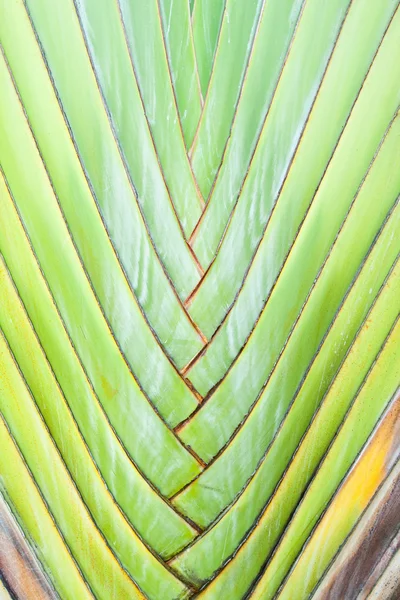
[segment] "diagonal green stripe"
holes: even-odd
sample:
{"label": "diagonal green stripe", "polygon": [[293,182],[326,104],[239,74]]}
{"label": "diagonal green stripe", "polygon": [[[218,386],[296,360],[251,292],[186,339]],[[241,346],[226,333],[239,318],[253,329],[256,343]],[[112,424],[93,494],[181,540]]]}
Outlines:
{"label": "diagonal green stripe", "polygon": [[[106,314],[122,343],[128,335],[128,325],[142,347],[152,348],[155,357],[159,355],[140,310],[144,312],[160,341],[180,368],[201,348],[202,342],[187,319],[181,306],[164,274],[145,232],[132,228],[132,243],[120,256],[127,275],[128,284],[119,266],[98,211],[90,189],[61,112],[38,47],[22,4],[13,4],[13,9],[7,10],[7,19],[0,22],[0,35],[34,134],[73,235]],[[136,305],[128,286],[130,281],[140,307]],[[130,344],[123,344],[124,351],[129,355]],[[157,364],[163,364],[162,358],[157,358]],[[121,249],[121,244],[116,243],[114,247]],[[124,318],[128,311],[130,319]],[[107,282],[103,272],[107,273]]]}
{"label": "diagonal green stripe", "polygon": [[[253,594],[254,599],[266,600],[273,597],[282,577],[297,555],[311,530],[327,503],[367,440],[380,416],[398,388],[400,381],[400,357],[399,353],[400,323],[398,322],[369,376],[341,426],[326,457],[308,489],[274,555],[273,559],[263,575]],[[305,479],[317,465],[314,461],[314,453],[317,454],[323,438],[325,428],[319,424],[329,420],[321,414],[316,418],[315,427],[316,433],[305,441],[294,465]],[[341,404],[342,394],[335,398],[335,405]],[[326,429],[330,429],[332,425],[326,424]]]}
{"label": "diagonal green stripe", "polygon": [[[232,599],[241,598],[258,574],[268,556],[272,551],[286,523],[304,492],[316,466],[323,457],[337,429],[340,425],[358,389],[365,379],[382,345],[389,334],[388,352],[384,353],[381,362],[383,368],[382,379],[386,379],[390,386],[394,383],[387,378],[387,368],[393,364],[393,349],[398,343],[398,329],[390,335],[390,331],[398,313],[399,273],[398,267],[393,273],[374,307],[322,404],[307,435],[307,444],[301,443],[293,462],[293,449],[272,447],[267,478],[272,493],[276,484],[270,478],[281,460],[290,465],[277,490],[272,496],[251,530],[243,539],[240,548],[235,543],[235,553],[214,580],[199,597],[219,598],[222,590]],[[221,564],[221,553],[214,542],[210,548],[203,548],[202,562],[194,566],[193,557],[183,554],[177,566],[189,577],[198,577],[201,582],[210,577]],[[297,428],[302,420],[297,410],[296,419],[292,418],[289,435],[298,436]],[[389,400],[392,392],[387,397],[384,392],[379,397],[384,404]],[[313,446],[313,441],[319,433],[320,443]]]}
{"label": "diagonal green stripe", "polygon": [[192,19],[193,37],[201,89],[204,97],[206,94],[212,70],[216,48],[221,28],[222,20],[227,0],[196,0],[192,14]]}
{"label": "diagonal green stripe", "polygon": [[[0,492],[0,553],[1,559],[0,580],[13,596],[13,598],[35,596],[44,600],[59,600],[59,596],[55,590],[37,555],[35,548],[26,538],[1,491]],[[4,600],[1,591],[0,584],[0,598]]]}
{"label": "diagonal green stripe", "polygon": [[[351,544],[349,537],[353,528],[364,518],[363,511],[375,510],[376,521],[370,524],[369,532],[376,536],[380,517],[384,522],[385,508],[379,515],[379,507],[375,503],[375,499],[379,499],[381,492],[391,484],[392,498],[389,493],[385,498],[388,510],[386,514],[390,515],[390,500],[394,503],[394,477],[399,474],[400,460],[399,462],[400,446],[398,428],[400,412],[400,389],[389,405],[384,416],[376,428],[367,444],[355,461],[351,469],[334,495],[311,534],[287,578],[279,598],[289,600],[293,597],[293,590],[305,597],[309,596],[329,563],[341,546],[347,550]],[[348,552],[349,568],[346,573],[345,581],[351,584],[353,574],[362,569],[350,559],[368,558],[359,546],[355,554]],[[386,541],[381,528],[380,536],[371,543],[371,554],[384,550]],[[348,595],[356,592],[358,585],[344,591]]]}
{"label": "diagonal green stripe", "polygon": [[[94,363],[101,360],[99,349],[100,340],[111,339],[111,333],[99,307],[97,305],[97,332],[95,334],[93,313],[85,316],[75,303],[76,294],[89,294],[90,302],[96,302],[70,239],[69,234],[41,161],[8,74],[2,56],[0,62],[0,74],[3,91],[0,108],[4,134],[0,143],[0,159],[16,198],[20,210],[45,271],[52,270],[59,286],[66,288],[63,294],[62,304],[78,318],[85,321],[85,326],[81,333],[87,342],[91,334],[98,344],[92,343],[91,352]],[[147,355],[141,356],[132,345],[128,356],[133,362],[134,372],[141,376],[141,385],[153,404],[170,425],[180,421],[179,415],[187,415],[198,403],[179,375],[172,367],[150,335],[153,347]],[[65,240],[65,263],[61,268],[65,273],[71,269],[76,274],[68,280],[61,278],[60,267],[55,267],[55,263],[61,260],[56,256],[61,240]],[[135,339],[133,329],[127,337],[128,331],[120,326],[119,331],[125,349]],[[114,357],[126,370],[128,364],[114,344]],[[51,214],[55,215],[51,232],[47,233],[47,225]],[[104,299],[108,293],[108,281],[106,276],[102,289]],[[72,263],[68,266],[67,260],[68,252]],[[119,385],[111,384],[117,390]],[[118,305],[113,309],[121,309]]]}
{"label": "diagonal green stripe", "polygon": [[[80,318],[77,322],[67,313],[67,320],[85,358],[85,362],[94,377],[95,387],[100,391],[98,396],[124,439],[127,449],[136,463],[151,481],[165,494],[171,493],[180,483],[185,483],[200,471],[196,462],[182,447],[169,430],[156,415],[150,405],[140,393],[128,371],[123,367],[115,346],[113,360],[101,357],[98,335],[94,335],[95,343],[91,344],[88,337],[90,321],[86,317],[86,313],[105,325],[94,302],[84,310],[85,288],[79,286],[69,291],[75,301],[74,289],[79,289],[82,294],[82,301],[74,307]],[[78,362],[78,370],[74,349],[68,345],[68,353],[65,347],[66,332],[58,319],[57,313],[39,271],[34,257],[2,179],[0,199],[2,206],[0,246],[26,308],[51,363],[59,378],[64,377],[79,398],[83,391],[79,386],[84,382],[85,397],[90,389]],[[65,238],[55,233],[58,240],[64,240],[63,255],[53,251],[54,269],[58,270],[60,261],[65,268],[67,256]],[[61,294],[62,288],[58,287],[58,294],[64,313],[67,294]],[[71,375],[67,375],[65,369],[71,359]],[[151,444],[148,444],[147,427],[152,431]],[[40,203],[44,203],[45,197],[39,194]],[[137,430],[137,435],[132,439],[132,430]],[[35,285],[30,285],[29,273]],[[54,217],[52,228],[58,223]],[[39,169],[34,180],[39,180]],[[91,419],[87,422],[90,430]],[[115,368],[115,363],[121,367]],[[104,364],[109,370],[105,371]]]}
{"label": "diagonal green stripe", "polygon": [[179,112],[180,120],[187,150],[191,146],[193,139],[202,110],[202,98],[190,18],[190,8],[187,0],[158,0],[162,19],[164,37],[169,61],[169,65]]}
{"label": "diagonal green stripe", "polygon": [[[189,306],[189,313],[208,338],[214,333],[234,299],[262,235],[305,125],[346,16],[350,0],[336,0],[324,4],[322,15],[320,0],[310,0],[303,11],[290,53],[257,145],[251,165],[243,184],[241,177],[233,181],[235,187],[224,193],[223,198],[228,198],[227,203],[238,202],[226,229],[217,255]],[[223,219],[223,227],[232,208],[232,203]],[[314,37],[312,54],[309,47],[310,36]],[[301,86],[297,81],[301,72]],[[213,256],[217,248],[213,245]],[[293,95],[293,88],[299,91]]]}
{"label": "diagonal green stripe", "polygon": [[[110,592],[113,588],[120,598],[141,598],[142,596],[134,583],[127,575],[115,559],[92,520],[78,493],[60,456],[54,446],[43,423],[33,405],[29,405],[30,395],[22,380],[9,352],[2,335],[0,335],[0,360],[2,371],[2,377],[0,383],[0,409],[31,473],[46,501],[73,555],[90,587],[98,598],[108,599]],[[75,523],[81,524],[78,531]]]}
{"label": "diagonal green stripe", "polygon": [[[135,189],[131,186],[123,156],[117,146],[107,113],[104,107],[87,54],[79,23],[72,0],[62,0],[56,4],[48,0],[37,0],[26,3],[41,43],[82,159],[97,196],[106,223],[113,222],[110,232],[112,238],[131,249],[132,228],[143,212],[159,256],[180,296],[184,298],[199,279],[197,267],[180,231],[178,222],[174,215],[158,165],[152,169],[148,157],[134,182]],[[138,146],[137,158],[144,158],[143,147]],[[159,214],[163,214],[163,219],[157,218]],[[138,202],[135,196],[136,189]]]}
{"label": "diagonal green stripe", "polygon": [[252,154],[254,150],[278,83],[281,72],[284,67],[304,2],[297,0],[274,0],[267,2],[261,16],[259,28],[250,59],[249,64],[228,140],[220,160],[212,170],[215,176],[209,200],[192,240],[193,249],[204,268],[212,262],[236,198],[252,158]]}
{"label": "diagonal green stripe", "polygon": [[[279,425],[309,366],[315,358],[326,335],[329,335],[331,351],[330,364],[337,365],[350,343],[359,323],[364,318],[368,303],[372,301],[369,291],[376,293],[400,248],[400,243],[390,238],[399,225],[400,211],[399,201],[377,241],[374,250],[370,250],[386,216],[400,190],[400,149],[396,138],[400,132],[400,120],[398,126],[385,150],[384,160],[388,169],[382,172],[380,178],[375,178],[374,186],[363,188],[333,248],[294,330],[267,383],[250,414],[212,465],[199,475],[196,481],[174,499],[174,504],[192,519],[206,527],[237,495],[255,470]],[[335,321],[354,278],[370,251],[380,255],[380,263],[372,263],[381,271],[375,272],[376,282],[368,284],[367,303],[352,328],[348,325],[346,329],[347,340],[342,334],[343,324],[336,325]],[[362,295],[362,286],[356,280],[358,295]],[[398,177],[391,176],[397,169]],[[332,367],[326,366],[327,371],[331,372]],[[331,325],[336,332],[329,332]],[[351,318],[356,319],[355,311]]]}
{"label": "diagonal green stripe", "polygon": [[[208,555],[208,565],[202,575],[205,579],[225,560],[233,553],[240,541],[244,539],[284,473],[314,414],[323,399],[352,344],[361,348],[362,340],[357,339],[359,327],[364,327],[364,332],[368,329],[370,321],[373,317],[379,328],[379,320],[386,309],[391,293],[386,288],[380,293],[380,286],[385,283],[385,277],[399,249],[395,241],[395,233],[398,229],[400,216],[400,204],[392,215],[337,316],[334,323],[299,388],[291,398],[284,398],[287,387],[284,381],[285,373],[277,371],[278,378],[274,378],[249,418],[248,425],[241,430],[227,453],[229,460],[214,463],[222,478],[221,490],[224,484],[229,488],[220,492],[228,499],[236,491],[232,488],[247,466],[245,460],[238,458],[240,454],[255,464],[255,470],[243,490],[217,522],[175,560],[177,566],[190,570],[201,555]],[[212,466],[210,476],[214,475],[212,482],[208,482],[205,475],[204,487],[208,486],[207,495],[201,487],[198,492],[209,499],[212,509],[217,510],[221,506]],[[182,507],[196,511],[197,507],[189,486],[187,499],[183,494]],[[222,475],[223,466],[231,474],[235,467],[234,459],[238,459],[238,474],[233,475],[230,481]],[[395,282],[399,272],[399,265],[390,276],[390,281]],[[176,504],[180,506],[180,499],[177,495]],[[395,300],[392,306],[396,313]],[[377,307],[375,298],[378,293]]]}
{"label": "diagonal green stripe", "polygon": [[[228,312],[221,326],[206,351],[189,373],[189,378],[204,395],[223,375],[245,342],[267,300],[282,266],[304,218],[342,132],[378,47],[393,12],[393,1],[386,2],[384,7],[368,0],[368,11],[364,1],[356,1],[351,7],[309,120],[282,190],[279,195],[261,242],[251,263],[243,285]],[[340,84],[340,93],[335,93]]]}
{"label": "diagonal green stripe", "polygon": [[[118,508],[95,466],[48,364],[24,312],[4,265],[0,262],[0,325],[27,384],[74,481],[99,528],[125,568],[145,592],[156,597],[175,598],[184,588],[150,552],[131,528]],[[179,520],[169,508],[158,498],[154,492],[140,483],[125,494],[124,503],[138,532],[157,552],[165,553],[167,548],[191,539],[194,535],[189,526]],[[33,406],[25,395],[21,411],[30,429],[35,417]],[[97,444],[107,443],[107,439],[101,439],[98,432]],[[21,428],[17,435],[27,435],[27,429]],[[153,526],[158,520],[158,527]]]}
{"label": "diagonal green stripe", "polygon": [[[141,537],[156,552],[166,557],[192,540],[195,533],[189,525],[180,519],[161,497],[146,483],[128,460],[121,457],[121,450],[114,450],[116,444],[108,444],[112,435],[105,422],[95,428],[96,400],[92,398],[94,406],[86,407],[83,395],[64,395],[36,337],[5,266],[0,263],[0,325],[18,364],[54,438],[69,467],[80,490],[90,506],[97,499],[91,511],[101,522],[107,513],[115,509],[117,499],[127,517]],[[115,547],[118,553],[120,536],[123,541],[121,552],[126,553],[130,560],[128,539],[132,535],[118,511],[113,521],[105,523],[106,529],[114,526],[114,521],[119,523],[120,535],[112,529],[109,534],[111,540],[116,540]],[[93,457],[97,458],[100,473],[95,472],[89,448],[93,448]],[[108,493],[100,480],[99,474],[104,478],[109,490],[115,495],[115,501]],[[65,385],[65,375],[61,380],[68,393],[71,386]],[[86,435],[87,448],[79,434]],[[125,475],[120,474],[122,464],[127,471]],[[132,544],[137,545],[138,541],[133,534]],[[81,473],[83,465],[87,465],[87,470]],[[121,480],[115,481],[115,471]],[[105,507],[104,516],[99,504]],[[104,444],[105,451],[97,450]],[[66,372],[71,379],[74,373]],[[76,415],[76,424],[72,415]]]}
{"label": "diagonal green stripe", "polygon": [[[392,467],[390,473],[355,526],[349,533],[345,543],[331,553],[331,546],[327,548],[327,552],[319,554],[316,567],[320,561],[323,565],[324,572],[313,591],[312,597],[316,600],[322,600],[327,593],[348,594],[356,592],[362,586],[364,590],[368,586],[370,590],[373,584],[371,580],[376,579],[385,567],[385,557],[386,551],[391,555],[395,550],[396,542],[399,532],[394,533],[392,528],[387,525],[396,521],[400,502],[399,496],[400,486],[400,460],[390,456],[388,467]],[[399,405],[399,395],[395,400],[395,408],[396,412]],[[396,457],[397,451],[396,442],[391,444]],[[330,564],[323,563],[327,553],[329,557]],[[393,428],[396,433],[398,427],[397,422]],[[369,478],[365,478],[365,483],[368,487]]]}
{"label": "diagonal green stripe", "polygon": [[[195,450],[203,460],[208,461],[220,450],[244,417],[260,391],[283,348],[318,273],[345,217],[377,151],[396,112],[400,99],[400,89],[396,83],[396,74],[400,76],[400,62],[395,60],[400,39],[398,35],[399,12],[388,31],[352,116],[341,140],[307,217],[292,249],[286,265],[280,274],[278,281],[257,325],[244,349],[222,383],[190,421],[180,429],[180,437]],[[374,117],[368,129],[364,123]]]}
{"label": "diagonal green stripe", "polygon": [[2,476],[0,480],[0,489],[25,534],[35,548],[36,552],[46,571],[48,571],[54,585],[61,597],[67,600],[93,600],[94,597],[85,582],[80,571],[70,553],[61,534],[53,520],[53,518],[30,475],[0,413],[0,471]]}
{"label": "diagonal green stripe", "polygon": [[[353,288],[333,327],[299,390],[292,399],[285,415],[279,404],[280,398],[277,392],[275,400],[276,406],[270,406],[270,412],[274,409],[272,426],[265,427],[268,446],[248,484],[229,509],[222,514],[220,520],[187,550],[176,559],[176,564],[190,567],[202,552],[208,554],[212,548],[208,569],[202,574],[205,578],[232,554],[251,528],[260,512],[269,499],[288,465],[309,424],[314,412],[320,404],[346,353],[353,342],[353,337],[365,318],[369,319],[368,313],[377,287],[381,284],[382,278],[379,270],[381,258],[385,259],[385,248],[380,245],[379,252],[374,253],[373,260],[368,261],[363,271],[363,275]],[[256,410],[253,414],[252,419],[263,418],[262,425],[266,422],[265,416]],[[340,334],[348,326],[348,339]],[[253,451],[247,446],[245,451],[250,453],[250,461]],[[259,426],[260,438],[263,434],[263,427]],[[373,286],[365,289],[364,284]],[[382,268],[388,268],[385,261]],[[391,234],[394,230],[392,223]],[[282,418],[286,419],[280,424]]]}
{"label": "diagonal green stripe", "polygon": [[[145,3],[131,2],[133,34],[126,18],[124,4],[119,5],[116,0],[78,0],[76,5],[82,28],[92,59],[92,64],[104,95],[126,160],[151,233],[158,244],[162,242],[159,213],[165,218],[164,232],[168,229],[178,242],[179,233],[174,222],[170,217],[172,201],[186,236],[190,232],[201,212],[201,203],[186,153],[165,51],[157,0],[150,0]],[[180,243],[181,250],[184,255],[188,250]],[[146,51],[149,46],[153,49],[151,55]]]}
{"label": "diagonal green stripe", "polygon": [[203,110],[191,151],[191,159],[194,173],[203,197],[207,199],[214,177],[214,170],[221,160],[222,152],[229,134],[231,124],[239,96],[241,83],[245,75],[248,60],[257,28],[260,16],[265,0],[249,0],[245,3],[240,0],[226,0],[226,4],[211,77],[209,83]]}

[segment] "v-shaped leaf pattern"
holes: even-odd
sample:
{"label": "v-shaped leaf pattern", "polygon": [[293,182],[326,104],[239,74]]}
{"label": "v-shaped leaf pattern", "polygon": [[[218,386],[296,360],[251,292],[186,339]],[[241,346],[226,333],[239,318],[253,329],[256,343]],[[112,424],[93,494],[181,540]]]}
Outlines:
{"label": "v-shaped leaf pattern", "polygon": [[0,490],[61,598],[180,599],[292,598],[301,581],[303,599],[312,593],[335,554],[389,472],[390,432],[375,487],[367,488],[351,519],[338,526],[337,539],[304,577],[334,507],[344,504],[398,410],[399,363],[400,139],[400,12],[398,0],[83,0],[0,0],[0,191]]}

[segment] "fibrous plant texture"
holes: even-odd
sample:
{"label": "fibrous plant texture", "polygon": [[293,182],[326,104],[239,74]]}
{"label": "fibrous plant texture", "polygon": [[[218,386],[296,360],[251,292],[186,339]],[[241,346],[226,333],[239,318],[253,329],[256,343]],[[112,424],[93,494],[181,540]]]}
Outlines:
{"label": "fibrous plant texture", "polygon": [[395,0],[0,0],[0,599],[180,600],[272,600],[400,599],[400,392],[400,7]]}

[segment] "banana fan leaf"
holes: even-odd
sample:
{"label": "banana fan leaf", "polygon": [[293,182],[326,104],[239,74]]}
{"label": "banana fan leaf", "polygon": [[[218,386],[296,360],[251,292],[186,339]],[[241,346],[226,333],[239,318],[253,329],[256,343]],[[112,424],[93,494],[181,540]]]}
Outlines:
{"label": "banana fan leaf", "polygon": [[0,0],[0,599],[201,600],[308,600],[399,599],[400,593],[400,11],[399,0]]}

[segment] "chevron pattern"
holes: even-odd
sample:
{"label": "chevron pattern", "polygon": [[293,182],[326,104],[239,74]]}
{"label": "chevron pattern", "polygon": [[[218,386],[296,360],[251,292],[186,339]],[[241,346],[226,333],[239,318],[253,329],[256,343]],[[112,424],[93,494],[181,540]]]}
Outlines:
{"label": "chevron pattern", "polygon": [[0,490],[15,519],[16,539],[25,536],[32,551],[33,581],[19,597],[176,600],[197,597],[206,600],[271,599],[301,600],[334,587],[335,567],[323,588],[324,573],[383,485],[392,486],[399,467],[400,303],[400,8],[396,0],[0,0]]}

